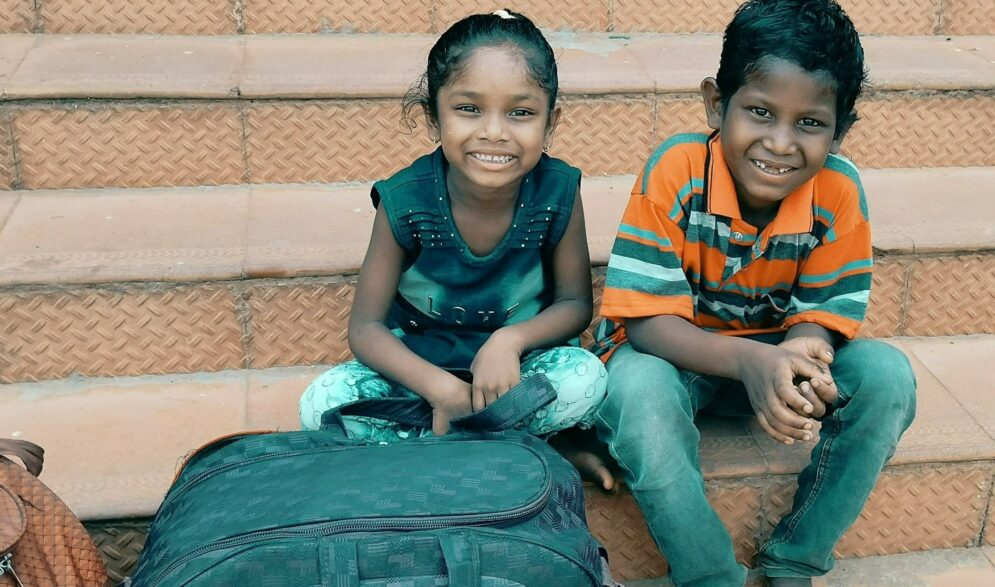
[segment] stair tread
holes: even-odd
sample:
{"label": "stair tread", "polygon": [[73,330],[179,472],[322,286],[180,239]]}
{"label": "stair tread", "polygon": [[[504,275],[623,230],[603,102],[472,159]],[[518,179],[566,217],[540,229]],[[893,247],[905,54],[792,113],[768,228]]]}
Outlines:
{"label": "stair tread", "polygon": [[[272,429],[297,430],[297,400],[310,380],[327,367],[313,366],[162,376],[69,380],[5,385],[0,398],[0,414],[5,414],[0,437],[17,437],[36,442],[46,447],[47,462],[42,477],[83,519],[103,519],[152,515],[185,454],[217,436],[244,430]],[[995,460],[995,403],[991,402],[992,385],[976,367],[995,355],[995,334],[956,337],[884,339],[908,352],[919,380],[917,419],[902,441],[891,465],[963,462]],[[706,479],[787,474],[798,472],[808,460],[806,446],[786,447],[772,442],[752,421],[715,418],[702,420],[701,460]]]}
{"label": "stair tread", "polygon": [[[289,184],[167,188],[48,190],[0,193],[0,286],[35,284],[87,284],[126,281],[190,282],[249,278],[312,276],[355,272],[361,264],[372,226],[373,210],[369,198],[370,184]],[[873,224],[874,247],[880,252],[898,253],[968,252],[995,249],[995,167],[865,170],[862,175]],[[582,186],[592,260],[596,266],[606,263],[634,176],[587,177]]]}
{"label": "stair tread", "polygon": [[[127,98],[253,99],[262,98],[394,98],[401,97],[423,70],[425,55],[437,36],[419,34],[274,35],[226,36],[0,34],[0,99]],[[721,42],[720,34],[590,33],[553,32],[548,35],[559,59],[561,92],[566,95],[646,93],[695,93],[702,78],[716,73]],[[995,36],[952,37],[940,36],[868,36],[863,39],[873,90],[989,90],[995,88]]]}

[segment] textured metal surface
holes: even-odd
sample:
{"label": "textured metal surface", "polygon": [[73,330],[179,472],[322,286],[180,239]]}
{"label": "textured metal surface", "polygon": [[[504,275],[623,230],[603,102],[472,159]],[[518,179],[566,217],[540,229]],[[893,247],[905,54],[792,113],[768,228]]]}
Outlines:
{"label": "textured metal surface", "polygon": [[884,337],[897,336],[901,334],[903,307],[907,292],[907,281],[908,263],[902,259],[888,258],[877,258],[874,265],[872,286],[867,314],[859,333],[862,337]]}
{"label": "textured metal surface", "polygon": [[400,106],[394,101],[389,103],[366,102],[265,105],[247,109],[246,125],[248,163],[253,183],[372,180],[385,177],[403,167],[419,155],[430,152],[433,147],[423,124],[409,133],[402,125]]}
{"label": "textured metal surface", "polygon": [[134,106],[130,107],[62,109],[30,109],[14,111],[12,116],[15,139],[21,163],[22,182],[26,188],[118,187],[142,187],[238,183],[243,180],[242,133],[238,110],[229,107],[169,108]]}
{"label": "textured metal surface", "polygon": [[35,15],[34,0],[0,0],[0,33],[32,33],[35,21]]}
{"label": "textured metal surface", "polygon": [[303,33],[326,32],[389,32],[427,33],[431,31],[432,0],[410,0],[402,2],[395,0],[371,0],[364,2],[352,2],[348,0],[244,0],[245,29],[247,33]]}
{"label": "textured metal surface", "polygon": [[149,521],[116,521],[85,524],[87,529],[98,549],[106,567],[108,576],[116,582],[122,581],[134,571],[148,535]]}
{"label": "textured metal surface", "polygon": [[351,358],[347,337],[348,318],[354,291],[354,281],[340,283],[285,286],[261,286],[249,289],[247,297],[251,313],[251,367],[264,368],[275,366],[339,363]]}
{"label": "textured metal surface", "polygon": [[851,18],[858,31],[863,35],[933,35],[939,21],[941,5],[949,4],[949,0],[840,0],[840,4]]}
{"label": "textured metal surface", "polygon": [[857,105],[861,119],[847,136],[843,144],[843,151],[861,167],[876,168],[899,168],[995,165],[995,123],[991,114],[995,109],[995,95],[929,96],[891,95],[871,98]]}
{"label": "textured metal surface", "polygon": [[941,33],[951,35],[995,35],[995,3],[990,0],[943,0],[943,14],[941,24]]}
{"label": "textured metal surface", "polygon": [[758,547],[757,537],[761,521],[760,516],[761,508],[762,490],[752,485],[738,481],[724,480],[710,482],[706,484],[709,501],[720,517],[732,539],[737,560],[751,567]]}
{"label": "textured metal surface", "polygon": [[646,155],[655,148],[667,138],[676,134],[688,132],[708,132],[703,106],[700,96],[673,97],[661,96],[657,106],[655,139]]}
{"label": "textured metal surface", "polygon": [[7,112],[0,110],[0,190],[8,190],[14,187],[16,178],[15,174],[14,153],[12,146],[12,136],[10,130],[9,120]]}
{"label": "textured metal surface", "polygon": [[501,8],[506,8],[523,14],[544,29],[557,30],[602,32],[608,30],[609,20],[609,0],[558,0],[554,2],[538,2],[522,0],[434,0],[434,31],[442,33],[453,23],[467,15],[478,13],[488,13]]}
{"label": "textured metal surface", "polygon": [[201,35],[236,33],[236,0],[39,0],[41,15],[46,33],[147,33]]}
{"label": "textured metal surface", "polygon": [[653,103],[646,99],[618,100],[568,100],[562,100],[563,114],[553,136],[550,153],[581,169],[588,175],[600,175],[633,173],[633,166],[646,159],[652,139]]}
{"label": "textured metal surface", "polygon": [[[986,521],[984,535],[982,540],[984,545],[995,546],[995,488],[993,488],[988,509],[989,514]],[[995,480],[993,480],[993,484],[995,484]]]}
{"label": "textured metal surface", "polygon": [[617,495],[608,495],[591,484],[585,483],[585,503],[587,520],[591,532],[608,551],[613,575],[616,579],[624,581],[664,576],[667,572],[667,565],[649,534],[640,509],[630,491],[624,487]]}
{"label": "textured metal surface", "polygon": [[932,549],[965,547],[976,543],[984,517],[991,480],[991,467],[945,467],[936,469],[891,471],[882,475],[859,519],[844,536],[836,549],[837,555],[844,558],[862,557]]}
{"label": "textured metal surface", "polygon": [[981,333],[995,333],[995,256],[963,256],[919,259],[913,262],[907,306],[904,334],[910,336],[936,336]]}
{"label": "textured metal surface", "polygon": [[83,290],[71,293],[34,294],[18,293],[0,295],[0,383],[62,378],[75,374],[86,376],[114,376],[209,371],[243,367],[242,329],[236,319],[234,295],[225,288],[175,288],[161,293],[138,292],[122,293],[100,290]]}

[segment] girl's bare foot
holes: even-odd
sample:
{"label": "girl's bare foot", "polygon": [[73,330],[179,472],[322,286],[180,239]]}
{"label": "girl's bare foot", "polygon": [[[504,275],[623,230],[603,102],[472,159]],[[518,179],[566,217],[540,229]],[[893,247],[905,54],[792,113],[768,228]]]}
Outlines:
{"label": "girl's bare foot", "polygon": [[573,428],[560,432],[549,439],[549,444],[553,447],[577,469],[583,479],[597,483],[604,491],[614,494],[619,488],[610,466],[613,462],[605,446],[598,442],[593,431]]}

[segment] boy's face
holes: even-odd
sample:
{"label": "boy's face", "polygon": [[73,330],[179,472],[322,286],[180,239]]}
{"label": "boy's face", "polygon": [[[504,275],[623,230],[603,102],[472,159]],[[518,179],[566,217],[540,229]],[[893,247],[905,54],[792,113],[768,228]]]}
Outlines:
{"label": "boy's face", "polygon": [[723,155],[733,177],[740,206],[755,211],[766,211],[773,208],[797,188],[816,175],[823,166],[830,152],[837,152],[845,132],[834,140],[837,114],[834,89],[827,74],[808,72],[794,63],[776,58],[764,58],[758,68],[733,95],[724,109],[714,78],[704,80],[701,87],[709,126],[720,131]]}

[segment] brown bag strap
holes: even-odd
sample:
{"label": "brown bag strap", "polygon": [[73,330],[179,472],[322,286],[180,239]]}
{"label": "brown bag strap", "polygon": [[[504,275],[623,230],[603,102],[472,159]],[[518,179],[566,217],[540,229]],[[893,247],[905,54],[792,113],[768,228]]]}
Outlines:
{"label": "brown bag strap", "polygon": [[0,455],[6,455],[13,456],[21,460],[28,472],[37,477],[42,472],[44,457],[44,449],[38,445],[24,440],[6,439],[0,439]]}

